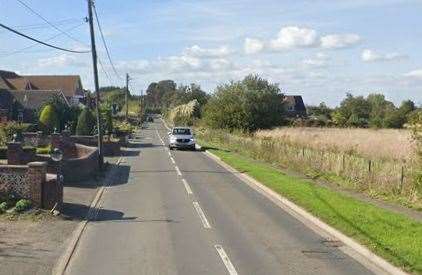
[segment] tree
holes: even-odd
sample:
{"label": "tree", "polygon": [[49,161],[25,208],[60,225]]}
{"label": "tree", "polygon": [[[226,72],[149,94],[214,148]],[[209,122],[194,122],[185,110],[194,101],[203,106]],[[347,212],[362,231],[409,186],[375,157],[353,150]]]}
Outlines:
{"label": "tree", "polygon": [[347,127],[364,127],[368,125],[371,109],[371,104],[362,96],[354,97],[352,94],[348,93],[345,99],[341,102],[340,106],[336,109],[333,115],[333,120],[338,126]]}
{"label": "tree", "polygon": [[81,110],[78,106],[69,106],[63,99],[63,98],[57,95],[55,95],[49,99],[44,105],[41,109],[42,111],[44,106],[48,105],[52,105],[56,111],[57,116],[59,121],[58,130],[61,130],[60,131],[64,129],[66,125],[70,126],[71,130],[73,130],[72,133],[73,132],[77,122],[78,117]]}
{"label": "tree", "polygon": [[283,97],[277,84],[272,84],[256,75],[250,75],[238,82],[233,82],[217,87],[217,91],[209,100],[204,109],[203,117],[206,124],[212,128],[237,129],[252,131],[263,128],[268,128],[280,125],[283,121],[283,117],[284,107],[282,99]]}
{"label": "tree", "polygon": [[45,106],[44,107],[40,114],[39,121],[39,127],[41,131],[48,134],[52,133],[55,129],[58,129],[59,125],[59,120],[55,109],[53,105],[49,104]]}
{"label": "tree", "polygon": [[76,134],[79,135],[91,135],[93,132],[96,122],[96,120],[90,109],[85,107],[80,114],[78,120],[76,130]]}

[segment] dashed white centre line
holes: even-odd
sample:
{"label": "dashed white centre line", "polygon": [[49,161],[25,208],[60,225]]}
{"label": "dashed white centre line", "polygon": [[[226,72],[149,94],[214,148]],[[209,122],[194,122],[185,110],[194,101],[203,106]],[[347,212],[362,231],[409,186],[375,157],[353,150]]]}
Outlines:
{"label": "dashed white centre line", "polygon": [[178,175],[181,176],[182,176],[182,174],[178,166],[175,166],[175,169]]}
{"label": "dashed white centre line", "polygon": [[168,155],[171,157],[172,157],[171,153],[172,152],[168,151]]}
{"label": "dashed white centre line", "polygon": [[182,179],[182,181],[186,190],[186,192],[189,194],[187,195],[192,195],[193,193],[191,188],[185,179]]}
{"label": "dashed white centre line", "polygon": [[230,275],[236,275],[238,274],[235,268],[230,260],[228,256],[221,245],[215,245],[215,247],[218,253],[227,269]]}
{"label": "dashed white centre line", "polygon": [[171,160],[173,164],[177,164],[176,163],[173,157],[170,157],[170,161]]}
{"label": "dashed white centre line", "polygon": [[204,228],[209,229],[211,228],[211,226],[208,221],[205,215],[198,202],[193,202],[194,207],[198,214],[203,224]]}

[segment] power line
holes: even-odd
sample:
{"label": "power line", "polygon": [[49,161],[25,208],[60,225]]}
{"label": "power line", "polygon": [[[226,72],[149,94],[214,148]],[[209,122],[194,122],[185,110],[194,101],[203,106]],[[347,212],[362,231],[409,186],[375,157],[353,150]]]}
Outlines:
{"label": "power line", "polygon": [[111,58],[111,56],[106,42],[104,36],[101,25],[99,21],[99,20],[97,12],[95,5],[93,5],[93,8],[97,24],[101,35],[102,41],[106,51],[108,59],[114,72],[117,77],[117,78],[122,79],[122,78],[117,71]]}
{"label": "power line", "polygon": [[[38,45],[37,43],[31,45],[17,50],[9,53],[0,55],[0,57],[7,57],[20,53],[25,52],[25,51],[34,47]],[[60,33],[43,40],[46,41],[50,41],[59,36],[63,35],[64,34]],[[82,23],[77,25],[72,27],[73,28],[66,29],[67,32],[71,31],[85,24],[86,23]]]}
{"label": "power line", "polygon": [[112,84],[112,81],[107,71],[106,71],[104,66],[101,60],[101,59],[98,58],[98,62],[100,65],[100,67],[102,71],[107,78],[109,82],[110,86],[114,86]]}
{"label": "power line", "polygon": [[67,49],[50,44],[24,34],[5,25],[0,23],[0,27],[1,27],[7,30],[25,38],[33,41],[46,46],[49,47],[59,50],[67,52],[78,53],[88,53],[91,51],[79,51]]}
{"label": "power line", "polygon": [[36,15],[49,25],[58,31],[65,35],[69,38],[77,42],[82,44],[87,45],[87,44],[72,36],[66,32],[62,30],[48,20],[39,13],[33,9],[31,7],[21,0],[17,0],[18,2],[34,14]]}

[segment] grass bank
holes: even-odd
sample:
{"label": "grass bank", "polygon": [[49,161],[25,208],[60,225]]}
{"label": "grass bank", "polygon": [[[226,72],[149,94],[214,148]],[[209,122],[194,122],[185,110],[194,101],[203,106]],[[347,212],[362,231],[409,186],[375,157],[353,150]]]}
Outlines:
{"label": "grass bank", "polygon": [[291,200],[322,220],[363,244],[377,254],[407,271],[422,275],[422,223],[413,220],[403,215],[394,213],[336,192],[324,187],[316,185],[309,181],[290,176],[268,164],[256,161],[246,156],[226,150],[221,144],[206,142],[199,139],[199,143],[206,147],[225,162],[240,171],[245,172],[268,187]]}

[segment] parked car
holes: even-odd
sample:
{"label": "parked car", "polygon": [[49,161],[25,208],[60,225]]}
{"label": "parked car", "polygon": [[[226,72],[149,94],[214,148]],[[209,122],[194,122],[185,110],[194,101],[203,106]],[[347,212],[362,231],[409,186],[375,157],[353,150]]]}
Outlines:
{"label": "parked car", "polygon": [[195,150],[195,140],[193,135],[193,131],[189,128],[185,127],[175,127],[168,133],[169,135],[169,149],[171,150],[174,148],[186,149]]}

